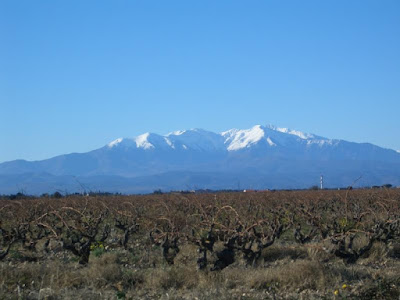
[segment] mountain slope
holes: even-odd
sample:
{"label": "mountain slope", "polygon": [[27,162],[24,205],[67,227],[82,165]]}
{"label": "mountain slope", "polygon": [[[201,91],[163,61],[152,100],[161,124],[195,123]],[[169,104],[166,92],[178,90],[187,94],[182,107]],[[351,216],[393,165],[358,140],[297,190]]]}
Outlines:
{"label": "mountain slope", "polygon": [[[15,192],[22,183],[27,191],[46,192],[66,184],[72,190],[78,189],[74,175],[92,185],[98,190],[137,192],[150,191],[155,188],[171,189],[176,188],[185,189],[196,184],[199,188],[237,188],[237,182],[242,182],[243,187],[264,188],[306,188],[318,182],[319,175],[323,174],[331,186],[348,186],[356,177],[363,176],[362,184],[367,185],[389,183],[400,185],[400,155],[397,151],[386,149],[370,144],[362,144],[330,139],[284,128],[257,125],[246,130],[232,129],[218,134],[200,129],[195,129],[173,132],[166,135],[146,133],[133,138],[119,138],[101,148],[85,153],[77,153],[62,155],[45,160],[32,162],[17,160],[0,164],[0,193]],[[53,185],[46,185],[46,181]]]}

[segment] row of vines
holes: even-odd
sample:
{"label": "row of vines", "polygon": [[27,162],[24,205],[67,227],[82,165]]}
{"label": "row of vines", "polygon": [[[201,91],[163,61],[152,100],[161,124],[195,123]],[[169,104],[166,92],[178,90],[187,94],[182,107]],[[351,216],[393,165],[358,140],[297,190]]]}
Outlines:
{"label": "row of vines", "polygon": [[[220,271],[241,258],[249,267],[257,263],[263,250],[277,242],[316,245],[322,250],[341,259],[350,264],[354,263],[370,250],[375,242],[387,243],[400,238],[400,189],[385,190],[311,191],[283,191],[254,193],[174,194],[135,196],[116,196],[94,197],[72,196],[59,199],[46,198],[11,200],[0,200],[0,260],[8,260],[10,251],[29,254],[31,259],[40,260],[51,254],[57,244],[64,251],[76,256],[79,263],[85,265],[89,263],[91,251],[100,245],[106,249],[122,249],[131,250],[138,246],[137,241],[157,245],[166,263],[173,264],[176,256],[184,244],[196,245],[198,255],[196,265],[199,270]],[[210,260],[210,255],[217,258]]]}

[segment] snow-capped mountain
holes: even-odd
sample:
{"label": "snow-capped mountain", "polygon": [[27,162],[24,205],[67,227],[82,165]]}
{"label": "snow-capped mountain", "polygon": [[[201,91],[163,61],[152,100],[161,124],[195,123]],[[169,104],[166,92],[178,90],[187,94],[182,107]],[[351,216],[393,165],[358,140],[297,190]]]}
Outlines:
{"label": "snow-capped mountain", "polygon": [[305,139],[309,145],[314,144],[322,144],[327,143],[331,144],[335,141],[302,132],[285,128],[279,128],[271,125],[265,126],[257,125],[251,128],[243,130],[233,129],[218,134],[200,129],[195,129],[171,132],[164,136],[152,133],[145,133],[134,138],[119,138],[106,145],[110,148],[118,147],[143,149],[148,150],[165,149],[207,151],[235,151],[251,147],[259,143],[266,143],[270,146],[278,146],[276,145],[286,146],[291,143],[295,143]]}
{"label": "snow-capped mountain", "polygon": [[118,138],[99,149],[84,153],[76,153],[59,156],[45,160],[32,162],[17,160],[0,164],[0,194],[18,191],[21,187],[31,193],[49,192],[62,186],[71,192],[81,188],[77,181],[84,182],[93,190],[128,192],[147,192],[157,188],[170,189],[205,188],[224,189],[243,187],[260,188],[306,188],[317,183],[320,175],[324,174],[328,186],[347,186],[360,176],[364,176],[360,184],[371,185],[388,183],[400,185],[400,152],[386,149],[366,143],[362,144],[327,138],[286,128],[256,125],[249,129],[233,129],[218,133],[197,129],[177,131],[162,135],[151,133],[145,133],[133,138]]}
{"label": "snow-capped mountain", "polygon": [[106,145],[110,148],[117,147],[131,147],[139,149],[139,148],[147,150],[152,149],[188,150],[205,151],[219,151],[224,149],[223,137],[219,134],[199,129],[193,129],[191,130],[177,131],[169,133],[164,136],[152,133],[146,133],[133,138],[120,138]]}

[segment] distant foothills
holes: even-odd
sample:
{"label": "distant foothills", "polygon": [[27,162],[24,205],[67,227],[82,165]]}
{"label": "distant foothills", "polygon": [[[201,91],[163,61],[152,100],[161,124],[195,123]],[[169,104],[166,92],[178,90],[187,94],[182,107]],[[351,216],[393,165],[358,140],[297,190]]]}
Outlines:
{"label": "distant foothills", "polygon": [[75,153],[62,155],[40,161],[15,160],[0,164],[0,194],[26,194],[37,195],[57,192],[62,194],[85,193],[96,191],[125,194],[178,191],[228,190],[305,189],[312,187],[335,188],[345,188],[349,186],[400,186],[400,152],[383,148],[367,143],[356,143],[342,140],[332,139],[285,128],[257,125],[249,129],[233,129],[220,133],[216,133],[199,129],[195,129],[172,132],[166,135],[146,133],[133,138],[118,138],[101,148],[85,153]]}

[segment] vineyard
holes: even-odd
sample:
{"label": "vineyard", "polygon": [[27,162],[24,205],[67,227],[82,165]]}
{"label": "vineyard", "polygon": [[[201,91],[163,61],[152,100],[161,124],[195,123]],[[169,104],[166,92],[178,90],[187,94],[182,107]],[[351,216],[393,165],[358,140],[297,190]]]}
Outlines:
{"label": "vineyard", "polygon": [[0,299],[11,299],[265,299],[400,299],[400,189],[380,189],[376,190],[313,191],[270,191],[254,193],[178,194],[134,196],[69,196],[60,198],[6,199],[0,200]]}

